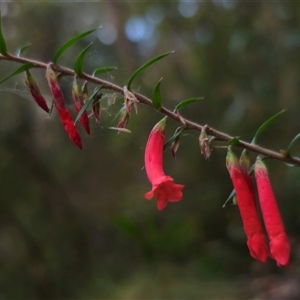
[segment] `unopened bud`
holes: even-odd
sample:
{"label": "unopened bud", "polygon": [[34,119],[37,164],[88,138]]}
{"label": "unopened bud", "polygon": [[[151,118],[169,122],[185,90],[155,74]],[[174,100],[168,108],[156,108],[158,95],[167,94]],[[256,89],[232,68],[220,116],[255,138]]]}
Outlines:
{"label": "unopened bud", "polygon": [[49,113],[49,109],[46,102],[45,98],[42,95],[35,79],[27,69],[26,74],[25,85],[29,88],[30,92],[38,106],[48,113]]}
{"label": "unopened bud", "polygon": [[128,114],[130,115],[131,111],[131,106],[133,103],[136,114],[138,113],[138,110],[137,103],[139,103],[138,99],[136,97],[132,92],[128,90],[127,86],[124,86],[123,90],[124,96],[124,104],[126,108]]}

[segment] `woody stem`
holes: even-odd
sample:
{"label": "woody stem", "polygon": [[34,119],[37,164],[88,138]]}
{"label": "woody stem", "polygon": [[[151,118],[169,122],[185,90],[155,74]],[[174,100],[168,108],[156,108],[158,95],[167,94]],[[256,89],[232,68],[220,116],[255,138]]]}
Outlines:
{"label": "woody stem", "polygon": [[[158,111],[164,115],[180,123],[184,120],[186,124],[187,128],[195,130],[201,132],[202,127],[206,126],[206,133],[214,137],[215,141],[216,140],[227,142],[234,138],[234,137],[223,132],[217,130],[207,125],[202,125],[191,121],[182,117],[180,117],[175,113],[165,107],[161,107]],[[270,158],[292,164],[300,167],[300,159],[295,157],[289,157],[279,152],[274,151],[267,148],[261,147],[257,145],[252,144],[242,140],[239,140],[239,142],[236,146],[246,149],[252,152],[266,156]],[[98,78],[92,76],[85,73],[77,75],[74,70],[59,65],[53,64],[52,67],[55,71],[59,72],[65,75],[74,76],[76,75],[78,77],[99,85],[103,85],[104,88],[112,90],[120,94],[123,94],[123,88],[117,85],[105,80]],[[24,64],[25,63],[32,63],[35,68],[39,68],[46,69],[48,64],[46,63],[23,57],[20,57],[10,54],[6,56],[0,54],[0,60],[12,61]],[[143,95],[138,93],[134,93],[139,102],[152,107],[152,101],[147,97]]]}

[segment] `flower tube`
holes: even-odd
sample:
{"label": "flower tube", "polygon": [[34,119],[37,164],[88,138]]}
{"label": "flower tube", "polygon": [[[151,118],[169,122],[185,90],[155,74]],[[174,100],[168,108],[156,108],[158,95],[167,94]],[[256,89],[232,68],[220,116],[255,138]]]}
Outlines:
{"label": "flower tube", "polygon": [[270,243],[270,249],[271,255],[276,261],[278,266],[285,266],[289,263],[290,253],[290,248],[287,236],[285,232],[284,227],[282,220],[276,201],[269,178],[267,170],[265,165],[261,159],[257,159],[254,169],[259,197],[260,204],[263,216],[266,229],[269,237]]}
{"label": "flower tube", "polygon": [[163,210],[166,206],[168,202],[179,202],[182,198],[182,190],[184,187],[184,185],[178,184],[173,183],[173,178],[164,174],[163,167],[163,152],[165,137],[165,125],[166,119],[164,118],[154,126],[149,136],[145,151],[145,167],[148,178],[152,185],[152,189],[144,195],[147,200],[151,200],[155,195],[156,197],[158,210]]}
{"label": "flower tube", "polygon": [[229,148],[226,159],[226,165],[232,181],[236,194],[237,198],[237,202],[240,212],[242,220],[245,233],[247,237],[247,245],[249,249],[251,256],[256,259],[262,262],[266,262],[269,255],[269,253],[262,227],[259,218],[254,198],[254,194],[251,190],[250,182],[248,182],[244,172],[243,172],[237,159],[233,152]]}

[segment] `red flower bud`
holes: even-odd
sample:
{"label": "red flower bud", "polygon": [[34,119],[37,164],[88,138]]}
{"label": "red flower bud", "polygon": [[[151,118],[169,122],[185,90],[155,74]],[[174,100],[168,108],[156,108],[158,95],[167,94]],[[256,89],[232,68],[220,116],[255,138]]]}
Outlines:
{"label": "red flower bud", "polygon": [[[227,168],[233,183],[237,198],[237,202],[240,212],[243,223],[244,230],[247,237],[247,243],[251,256],[256,259],[266,263],[269,253],[266,242],[258,215],[256,207],[255,200],[253,197],[254,193],[252,192],[245,176],[245,174],[242,170],[236,157],[230,149],[229,149],[227,154],[226,161]],[[251,186],[252,189],[252,183]]]}
{"label": "red flower bud", "polygon": [[163,210],[166,206],[168,202],[179,202],[182,198],[182,191],[181,191],[184,187],[184,185],[178,184],[173,183],[173,178],[166,176],[163,170],[163,152],[165,136],[165,118],[155,125],[150,134],[148,140],[145,151],[145,167],[148,178],[152,185],[152,190],[148,192],[144,195],[146,199],[151,200],[154,195],[156,196],[158,210]]}
{"label": "red flower bud", "polygon": [[[83,104],[84,101],[82,92],[78,84],[77,83],[76,78],[74,78],[73,86],[72,87],[72,91],[73,101],[76,113],[78,114],[80,111],[84,103]],[[88,134],[90,134],[90,129],[88,116],[86,111],[84,111],[79,120],[82,126],[87,133]]]}
{"label": "red flower bud", "polygon": [[259,197],[260,204],[263,216],[266,229],[269,237],[270,243],[270,251],[272,256],[276,261],[278,266],[284,266],[289,263],[290,253],[290,248],[288,240],[276,201],[268,175],[268,173],[265,164],[258,158],[255,164],[255,174],[257,185]]}
{"label": "red flower bud", "polygon": [[57,78],[55,73],[51,67],[51,63],[47,66],[46,73],[46,78],[51,91],[54,102],[54,104],[57,110],[60,117],[61,122],[63,123],[64,127],[70,138],[76,146],[82,149],[82,144],[81,140],[80,135],[75,125],[71,115],[66,106],[64,100],[62,92],[58,83]]}
{"label": "red flower bud", "polygon": [[27,69],[26,73],[26,77],[25,82],[26,85],[29,89],[34,99],[38,106],[39,106],[45,111],[48,113],[50,111],[47,105],[46,101],[42,95],[36,81],[29,71]]}

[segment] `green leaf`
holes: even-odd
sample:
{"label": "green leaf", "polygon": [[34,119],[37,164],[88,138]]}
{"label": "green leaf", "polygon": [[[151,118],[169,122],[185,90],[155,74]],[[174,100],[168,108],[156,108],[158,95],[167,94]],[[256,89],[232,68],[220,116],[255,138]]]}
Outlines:
{"label": "green leaf", "polygon": [[164,145],[164,150],[166,150],[172,143],[176,138],[180,136],[183,131],[187,129],[186,127],[183,127],[175,133]]}
{"label": "green leaf", "polygon": [[1,14],[1,9],[0,11],[0,53],[5,56],[8,54],[7,51],[6,43],[3,35],[2,29]]}
{"label": "green leaf", "polygon": [[193,103],[204,99],[203,97],[199,98],[190,98],[182,101],[177,105],[176,106],[174,109],[175,114],[176,112],[184,107],[185,107]]}
{"label": "green leaf", "polygon": [[23,65],[9,75],[0,81],[0,84],[12,77],[21,73],[34,67],[34,64],[32,63],[27,63]]}
{"label": "green leaf", "polygon": [[78,56],[75,63],[74,68],[75,73],[79,75],[82,75],[83,71],[84,59],[87,52],[92,45],[94,43],[92,43],[88,45]]}
{"label": "green leaf", "polygon": [[128,82],[127,88],[130,90],[131,85],[134,79],[146,69],[153,64],[159,60],[172,53],[174,53],[174,51],[171,51],[158,56],[154,58],[147,62],[134,72],[131,76]]}
{"label": "green leaf", "polygon": [[57,63],[58,59],[61,57],[64,52],[77,42],[86,36],[93,32],[97,30],[98,28],[96,29],[88,30],[88,31],[81,33],[77,35],[69,40],[59,48],[56,52],[54,56],[53,62],[56,63]]}
{"label": "green leaf", "polygon": [[21,47],[17,50],[16,55],[18,57],[20,57],[25,50],[32,45],[31,44],[30,42],[29,44],[27,44]]}
{"label": "green leaf", "polygon": [[240,144],[239,137],[234,137],[228,141],[228,145],[234,146],[235,145],[239,145]]}
{"label": "green leaf", "polygon": [[257,131],[251,142],[252,144],[256,144],[258,136],[268,127],[282,114],[286,111],[284,110],[281,111],[271,117],[260,126]]}
{"label": "green leaf", "polygon": [[161,78],[157,83],[154,88],[152,95],[152,104],[153,108],[157,109],[157,110],[161,108],[162,106],[162,97],[160,89],[160,85],[163,78]]}
{"label": "green leaf", "polygon": [[98,68],[94,71],[92,76],[95,77],[107,72],[114,70],[117,70],[117,67],[100,67]]}
{"label": "green leaf", "polygon": [[96,98],[98,91],[102,88],[102,84],[101,86],[97,87],[94,91],[92,95],[90,96],[82,107],[77,116],[74,122],[76,125],[76,123],[80,118],[84,112],[88,107],[94,98],[95,96]]}
{"label": "green leaf", "polygon": [[289,145],[285,153],[286,156],[288,157],[292,156],[290,154],[290,151],[295,142],[300,138],[300,133],[298,133],[292,140]]}

